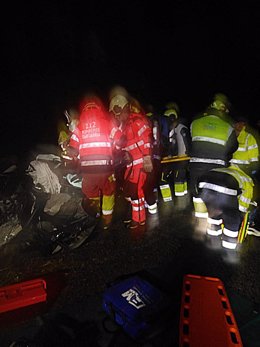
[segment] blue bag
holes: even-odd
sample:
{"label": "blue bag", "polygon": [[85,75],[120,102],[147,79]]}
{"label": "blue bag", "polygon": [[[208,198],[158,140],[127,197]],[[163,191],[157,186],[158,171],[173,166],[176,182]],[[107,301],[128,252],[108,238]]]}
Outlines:
{"label": "blue bag", "polygon": [[170,308],[170,301],[166,294],[145,280],[137,276],[133,276],[113,285],[106,290],[103,295],[103,307],[105,311],[128,335],[134,339],[145,339],[155,335],[163,330],[166,326],[169,320]]}

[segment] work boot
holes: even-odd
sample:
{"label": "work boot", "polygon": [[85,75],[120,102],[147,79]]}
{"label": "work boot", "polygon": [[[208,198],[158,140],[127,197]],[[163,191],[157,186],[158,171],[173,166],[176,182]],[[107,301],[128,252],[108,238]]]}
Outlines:
{"label": "work boot", "polygon": [[127,225],[130,223],[131,223],[132,219],[132,209],[131,204],[128,204],[126,213],[124,218],[123,221],[124,224]]}
{"label": "work boot", "polygon": [[112,222],[112,214],[108,215],[103,215],[102,218],[101,222],[103,230],[107,230],[110,229]]}
{"label": "work boot", "polygon": [[139,227],[139,226],[143,226],[145,225],[145,221],[140,222],[134,221],[133,220],[128,224],[128,228],[131,229],[135,229]]}

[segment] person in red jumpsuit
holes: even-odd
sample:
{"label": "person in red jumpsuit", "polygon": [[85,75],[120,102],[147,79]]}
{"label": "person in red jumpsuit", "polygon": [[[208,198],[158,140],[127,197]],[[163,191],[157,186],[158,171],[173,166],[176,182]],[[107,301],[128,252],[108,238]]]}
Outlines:
{"label": "person in red jumpsuit", "polygon": [[70,153],[79,158],[80,173],[82,174],[82,191],[84,195],[83,206],[87,213],[91,215],[98,216],[102,215],[102,223],[104,229],[108,229],[111,224],[115,200],[115,188],[114,165],[113,151],[115,143],[120,138],[121,133],[115,123],[114,119],[105,109],[100,99],[95,96],[86,99],[81,108],[78,125],[72,133],[69,144]]}
{"label": "person in red jumpsuit", "polygon": [[126,217],[125,221],[128,225],[130,229],[134,229],[146,224],[146,219],[144,187],[148,173],[152,172],[153,168],[151,155],[152,147],[152,130],[149,122],[145,114],[132,112],[129,99],[124,95],[117,94],[110,99],[109,110],[115,117],[120,124],[120,127],[122,131],[123,144],[121,145],[127,156],[128,162],[124,176],[124,186],[123,190],[125,198],[131,205],[131,218]]}

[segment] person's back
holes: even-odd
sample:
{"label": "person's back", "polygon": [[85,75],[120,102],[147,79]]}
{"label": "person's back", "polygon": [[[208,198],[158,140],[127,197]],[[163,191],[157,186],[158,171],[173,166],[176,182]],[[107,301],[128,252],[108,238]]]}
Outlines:
{"label": "person's back", "polygon": [[84,107],[80,115],[79,122],[71,137],[70,146],[78,148],[80,159],[81,170],[88,173],[92,172],[96,173],[101,172],[113,171],[112,143],[111,138],[112,120],[102,107],[98,104],[89,102]]}
{"label": "person's back", "polygon": [[218,166],[226,166],[228,163],[233,152],[237,147],[237,141],[233,127],[226,121],[222,117],[221,113],[213,109],[207,112],[207,114],[195,120],[191,124],[191,135],[192,139],[191,160],[190,162],[195,164],[197,163],[212,164]]}
{"label": "person's back", "polygon": [[238,148],[238,144],[235,131],[231,124],[227,120],[229,111],[227,98],[221,94],[216,94],[211,105],[202,116],[192,121],[190,128],[192,143],[189,166],[190,170],[190,183],[195,211],[195,216],[200,217],[207,217],[206,209],[202,203],[197,197],[196,185],[198,178],[206,172],[214,168],[220,167],[224,167],[228,165],[234,151]]}
{"label": "person's back", "polygon": [[99,99],[94,98],[87,101],[83,106],[81,112],[78,126],[73,132],[70,141],[70,147],[75,151],[75,155],[79,155],[80,169],[82,176],[82,191],[85,197],[83,203],[84,209],[90,214],[97,216],[102,212],[102,220],[104,229],[109,228],[112,220],[112,215],[114,207],[115,184],[113,154],[113,145],[118,132],[118,140],[122,133],[114,126],[113,121],[109,114],[105,110],[103,105]]}
{"label": "person's back", "polygon": [[228,167],[216,168],[209,171],[199,178],[198,185],[199,196],[206,205],[208,213],[208,223],[206,233],[211,239],[209,239],[210,242],[221,241],[222,247],[231,250],[235,250],[237,246],[237,242],[240,228],[246,212],[248,212],[253,196],[254,182],[245,172],[235,165],[232,165]]}

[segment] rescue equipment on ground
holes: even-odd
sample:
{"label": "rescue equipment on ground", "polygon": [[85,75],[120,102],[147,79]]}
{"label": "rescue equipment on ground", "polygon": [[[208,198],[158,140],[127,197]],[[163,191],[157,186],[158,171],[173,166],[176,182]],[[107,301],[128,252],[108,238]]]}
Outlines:
{"label": "rescue equipment on ground", "polygon": [[13,310],[42,302],[46,302],[47,298],[46,281],[43,279],[35,279],[31,280],[6,286],[0,288],[0,313],[1,313]]}
{"label": "rescue equipment on ground", "polygon": [[181,161],[190,160],[190,157],[185,155],[183,156],[177,156],[167,157],[163,157],[161,161],[162,164],[167,163],[177,162]]}
{"label": "rescue equipment on ground", "polygon": [[134,276],[113,284],[106,289],[103,295],[103,307],[105,311],[128,335],[134,339],[143,339],[156,332],[160,332],[165,328],[168,321],[168,317],[170,308],[170,301],[166,294],[145,280],[138,276]]}
{"label": "rescue equipment on ground", "polygon": [[187,346],[192,347],[219,347],[221,346],[230,347],[234,346],[239,347],[243,346],[235,318],[232,311],[228,297],[223,284],[219,278],[199,276],[189,274],[184,276],[183,284],[179,330],[179,346],[183,347]]}

